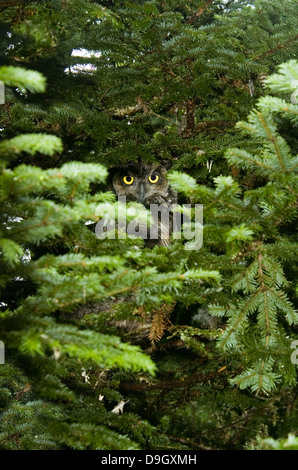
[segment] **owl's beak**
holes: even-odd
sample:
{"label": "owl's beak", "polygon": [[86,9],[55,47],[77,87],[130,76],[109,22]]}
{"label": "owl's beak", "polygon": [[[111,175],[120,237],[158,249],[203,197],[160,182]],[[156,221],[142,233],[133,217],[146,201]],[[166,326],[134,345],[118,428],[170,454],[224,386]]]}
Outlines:
{"label": "owl's beak", "polygon": [[146,192],[145,189],[144,185],[141,183],[139,187],[139,199],[141,203],[144,203],[145,197]]}

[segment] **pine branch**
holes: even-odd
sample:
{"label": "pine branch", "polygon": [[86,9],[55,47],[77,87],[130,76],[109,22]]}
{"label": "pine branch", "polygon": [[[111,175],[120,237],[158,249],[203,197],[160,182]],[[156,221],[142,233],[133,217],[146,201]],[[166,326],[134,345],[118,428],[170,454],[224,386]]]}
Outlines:
{"label": "pine branch", "polygon": [[48,155],[53,156],[57,152],[62,152],[62,144],[61,139],[55,136],[39,133],[41,134],[24,134],[0,143],[0,154],[4,155],[9,154],[18,154],[24,152],[34,156],[37,152]]}
{"label": "pine branch", "polygon": [[153,317],[148,338],[153,344],[161,339],[164,333],[169,325],[169,318],[175,306],[175,304],[171,305],[164,305],[160,308],[153,312]]}
{"label": "pine branch", "polygon": [[36,71],[32,70],[27,70],[19,67],[9,66],[2,66],[0,69],[0,78],[6,85],[11,86],[18,87],[22,89],[27,89],[32,92],[44,92],[46,84],[46,79],[43,75]]}
{"label": "pine branch", "polygon": [[[20,5],[26,3],[28,3],[28,0],[0,0],[0,8],[3,7],[10,7]],[[33,0],[32,1],[33,3]]]}
{"label": "pine branch", "polygon": [[278,51],[286,48],[297,40],[298,40],[298,35],[296,35],[294,36],[286,41],[287,42],[282,43],[275,47],[259,55],[254,57],[254,60],[259,60],[269,56],[270,55],[274,54]]}

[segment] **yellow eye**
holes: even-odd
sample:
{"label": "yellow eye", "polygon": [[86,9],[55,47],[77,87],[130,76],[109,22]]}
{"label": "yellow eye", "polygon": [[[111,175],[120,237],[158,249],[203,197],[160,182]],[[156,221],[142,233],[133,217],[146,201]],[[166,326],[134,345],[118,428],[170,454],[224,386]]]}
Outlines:
{"label": "yellow eye", "polygon": [[125,184],[130,185],[133,183],[134,179],[132,176],[126,176],[122,178],[124,179],[123,180]]}
{"label": "yellow eye", "polygon": [[152,174],[148,179],[150,183],[154,183],[153,184],[158,182],[159,180],[159,176],[156,174]]}

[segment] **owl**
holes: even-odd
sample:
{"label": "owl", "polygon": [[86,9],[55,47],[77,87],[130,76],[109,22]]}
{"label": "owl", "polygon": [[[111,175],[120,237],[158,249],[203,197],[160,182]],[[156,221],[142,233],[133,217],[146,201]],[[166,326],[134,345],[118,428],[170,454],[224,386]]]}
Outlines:
{"label": "owl", "polygon": [[[151,211],[152,205],[157,205],[165,210],[169,208],[177,203],[177,193],[170,186],[169,182],[166,177],[167,170],[167,166],[163,164],[147,164],[139,162],[137,163],[131,163],[118,167],[111,172],[112,187],[110,187],[118,197],[125,197],[127,203],[132,202],[138,202]],[[163,305],[161,308],[144,316],[142,314],[139,319],[134,321],[130,320],[112,321],[108,324],[119,330],[120,336],[127,334],[130,342],[140,344],[144,341],[150,340],[154,342],[159,336],[163,334],[163,329],[167,322],[167,318],[173,309],[175,305]],[[103,302],[85,305],[78,309],[75,315],[77,319],[83,318],[86,314],[95,313],[101,315],[105,314],[116,309],[117,305],[121,305],[126,302],[125,298],[109,299]],[[156,220],[157,231],[158,235],[156,239],[152,239],[148,236],[145,242],[145,246],[150,247],[157,245],[169,246],[172,226],[171,214],[169,214],[169,227],[168,236],[162,238],[163,221],[162,214],[158,213],[159,217]]]}
{"label": "owl", "polygon": [[[113,178],[113,190],[117,196],[126,197],[126,202],[130,202],[134,201],[141,204],[150,211],[156,226],[156,237],[151,238],[148,231],[145,244],[150,247],[156,244],[167,246],[169,245],[172,228],[172,215],[169,211],[177,202],[177,192],[171,188],[169,182],[166,177],[167,171],[167,167],[162,164],[147,164],[139,162],[128,164],[117,169]],[[161,215],[166,212],[168,213],[168,225],[166,228],[166,218]],[[160,206],[157,214],[156,205]]]}
{"label": "owl", "polygon": [[119,196],[126,196],[127,202],[134,201],[139,202],[149,209],[150,204],[165,204],[170,205],[177,202],[177,194],[170,186],[166,177],[167,171],[166,166],[159,164],[142,164],[132,163],[119,168],[114,175],[113,182],[113,186],[115,193]]}

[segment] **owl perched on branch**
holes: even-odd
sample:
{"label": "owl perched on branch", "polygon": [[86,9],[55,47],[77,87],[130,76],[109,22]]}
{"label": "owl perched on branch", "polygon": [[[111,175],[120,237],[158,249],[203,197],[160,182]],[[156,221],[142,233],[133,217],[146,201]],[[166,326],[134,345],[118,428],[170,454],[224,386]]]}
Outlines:
{"label": "owl perched on branch", "polygon": [[[158,245],[168,246],[170,242],[172,226],[172,215],[169,209],[177,203],[177,193],[170,186],[166,176],[168,165],[160,164],[147,164],[139,162],[140,163],[132,163],[118,167],[112,171],[112,189],[119,198],[124,196],[127,203],[134,202],[138,202],[151,211],[152,205],[158,205],[160,209],[168,212],[169,220],[167,237],[162,237],[164,220],[160,212],[155,221],[158,236],[154,239],[146,238],[145,245],[151,247]],[[141,342],[145,337],[153,343],[159,340],[163,334],[167,326],[168,319],[175,305],[167,305],[163,304],[160,308],[151,313],[140,315],[139,321],[124,320],[112,322],[115,328],[132,335],[132,342]],[[78,309],[75,316],[77,318],[82,318],[87,314],[95,313],[101,315],[116,309],[119,304],[125,302],[125,299],[111,299],[98,303],[85,305]],[[142,312],[142,306],[136,310]]]}

